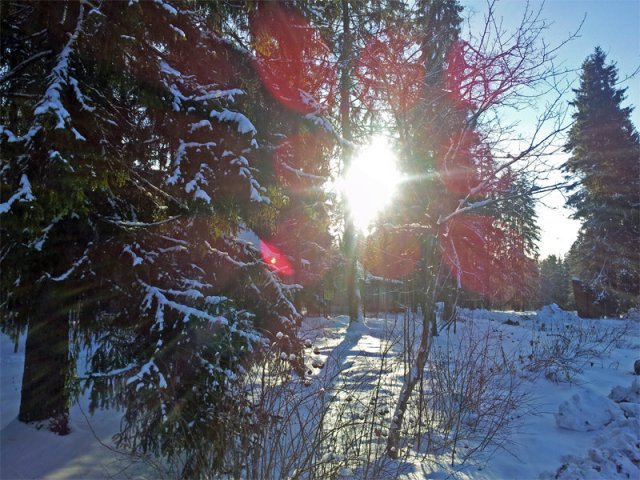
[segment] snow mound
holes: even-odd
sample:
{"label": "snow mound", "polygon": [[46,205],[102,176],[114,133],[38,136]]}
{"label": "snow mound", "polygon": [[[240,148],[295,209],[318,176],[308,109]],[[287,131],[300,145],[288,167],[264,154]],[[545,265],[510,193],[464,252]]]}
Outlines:
{"label": "snow mound", "polygon": [[[640,385],[636,378],[630,387],[617,386],[613,388],[608,398],[586,391],[573,396],[571,400],[562,404],[556,419],[559,427],[583,431],[601,428],[586,456],[582,458],[572,455],[562,457],[562,466],[553,473],[545,473],[540,476],[544,479],[605,479],[620,478],[635,479],[640,478],[640,443],[637,436],[640,431]],[[620,403],[619,407],[612,400]]]}
{"label": "snow mound", "polygon": [[636,377],[633,381],[631,386],[627,388],[620,386],[614,387],[609,395],[610,399],[617,403],[627,402],[630,403],[640,404],[640,383]]}
{"label": "snow mound", "polygon": [[638,441],[637,433],[640,429],[640,422],[638,418],[620,420],[611,424],[594,441],[593,448],[589,449],[587,456],[582,458],[571,455],[562,458],[563,465],[555,472],[541,475],[542,479],[558,479],[562,480],[587,479],[609,479],[618,478],[635,479],[640,478],[640,445]]}
{"label": "snow mound", "polygon": [[640,308],[631,308],[624,316],[623,318],[628,320],[639,321],[640,321]]}
{"label": "snow mound", "polygon": [[619,406],[609,399],[603,396],[597,394],[590,390],[585,390],[574,395],[568,400],[562,403],[559,407],[558,413],[555,416],[557,426],[564,429],[583,432],[597,430],[601,429],[615,421],[624,417],[623,412]]}
{"label": "snow mound", "polygon": [[558,305],[554,303],[543,307],[538,311],[537,316],[539,321],[548,322],[571,322],[581,320],[575,313],[562,310]]}

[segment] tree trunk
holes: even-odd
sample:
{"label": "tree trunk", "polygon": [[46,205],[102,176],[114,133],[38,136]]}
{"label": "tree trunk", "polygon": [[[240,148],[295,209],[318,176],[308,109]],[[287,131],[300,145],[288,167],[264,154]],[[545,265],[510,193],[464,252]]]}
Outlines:
{"label": "tree trunk", "polygon": [[[340,120],[342,137],[350,143],[352,139],[352,133],[350,101],[351,93],[351,66],[353,59],[353,42],[351,33],[350,14],[350,5],[349,0],[341,0],[342,14],[343,40],[340,58]],[[347,260],[346,282],[347,304],[350,323],[357,321],[358,317],[359,304],[357,278],[357,233],[351,215],[347,214],[343,241]],[[351,146],[346,144],[343,148],[343,171],[347,170],[351,162]]]}
{"label": "tree trunk", "polygon": [[23,422],[43,421],[49,419],[55,419],[51,426],[56,433],[63,434],[69,433],[66,421],[68,414],[68,399],[67,380],[69,372],[69,331],[68,310],[63,307],[58,295],[48,289],[41,293],[39,301],[29,322],[26,344],[24,370],[21,393],[21,401],[18,419]]}
{"label": "tree trunk", "polygon": [[435,320],[435,306],[431,303],[426,302],[423,306],[423,315],[422,330],[420,339],[420,343],[414,366],[410,368],[406,379],[403,384],[396,406],[387,438],[386,452],[389,457],[394,459],[398,457],[400,442],[400,433],[402,425],[410,399],[418,382],[423,378],[425,368],[431,344],[430,329],[430,324]]}
{"label": "tree trunk", "polygon": [[433,237],[430,241],[424,242],[421,247],[422,277],[424,284],[420,302],[422,313],[422,329],[420,337],[420,343],[414,365],[410,366],[407,376],[403,383],[393,416],[387,439],[386,452],[387,456],[394,459],[398,457],[400,442],[400,433],[408,405],[416,386],[423,376],[431,345],[431,332],[436,321],[436,305],[438,278],[433,273],[436,243]]}

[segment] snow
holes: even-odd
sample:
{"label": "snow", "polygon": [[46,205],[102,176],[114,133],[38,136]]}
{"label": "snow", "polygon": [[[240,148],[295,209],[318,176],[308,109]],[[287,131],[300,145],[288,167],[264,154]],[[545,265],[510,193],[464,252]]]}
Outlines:
{"label": "snow", "polygon": [[175,168],[171,176],[166,180],[169,185],[175,185],[182,176],[180,167],[187,154],[187,149],[206,149],[210,150],[218,145],[214,142],[207,142],[203,143],[199,142],[185,142],[181,139],[175,154],[174,162]]}
{"label": "snow", "polygon": [[160,72],[164,73],[168,75],[178,77],[182,77],[182,74],[177,70],[170,66],[165,60],[161,60],[159,63],[160,68]]}
{"label": "snow", "polygon": [[42,233],[41,237],[36,240],[32,245],[35,250],[41,251],[45,243],[48,236],[49,232],[58,221],[62,218],[58,215],[46,228],[42,229]]}
{"label": "snow", "polygon": [[17,201],[24,202],[32,201],[36,198],[32,195],[31,185],[28,178],[26,174],[22,174],[20,181],[20,187],[7,201],[0,204],[0,214],[9,212],[11,205]]}
{"label": "snow", "polygon": [[154,0],[154,3],[158,5],[166,11],[171,15],[173,16],[177,15],[178,12],[176,8],[166,2],[162,0]]}
{"label": "snow", "polygon": [[184,32],[184,31],[172,24],[170,24],[171,29],[179,36],[183,39],[186,39],[186,35]]}
{"label": "snow", "polygon": [[[507,367],[486,392],[476,388],[469,398],[478,400],[477,410],[462,417],[460,439],[453,462],[451,446],[435,451],[425,451],[425,444],[402,447],[403,454],[397,461],[374,455],[377,478],[544,479],[591,479],[640,478],[640,378],[633,375],[633,363],[639,356],[640,322],[619,319],[585,320],[550,305],[537,312],[500,312],[460,309],[456,330],[443,330],[430,349],[431,365],[440,365],[434,372],[448,370],[437,362],[447,360],[450,374],[471,359],[480,359],[492,368],[501,365]],[[304,436],[319,418],[317,408],[328,411],[325,421],[356,423],[364,417],[371,399],[376,398],[375,409],[381,432],[372,431],[370,436],[358,430],[343,447],[318,450],[316,461],[339,465],[340,478],[363,478],[363,469],[347,463],[351,447],[363,438],[371,438],[373,452],[382,445],[375,435],[385,435],[403,374],[402,344],[420,336],[420,325],[402,314],[369,312],[365,320],[349,325],[348,316],[304,318],[301,334],[312,347],[306,354],[305,363],[312,371],[300,393],[312,418],[292,430],[293,435],[272,440],[290,442],[283,450],[291,459],[304,444]],[[4,478],[104,478],[157,477],[150,464],[114,451],[111,436],[118,431],[122,411],[104,410],[89,414],[86,395],[71,410],[71,434],[64,437],[17,421],[24,352],[24,335],[20,340],[16,353],[8,336],[0,335],[1,394],[0,475]],[[482,424],[484,399],[504,398],[505,378],[517,380],[518,404],[507,412],[513,422],[503,433],[501,443],[473,451],[475,444],[465,426]],[[556,348],[562,331],[573,340],[566,348],[580,352],[575,343],[589,346],[590,358],[579,359],[570,379],[532,374],[531,367],[541,345]],[[146,306],[177,307],[167,296],[199,297],[195,285],[185,285],[185,290],[165,291],[149,286]],[[131,382],[139,381],[144,375],[161,375],[152,359],[141,369],[132,371]],[[462,407],[465,391],[457,390],[447,395],[432,389],[432,394]],[[276,342],[287,341],[285,334],[276,333]],[[291,360],[288,354],[280,353],[283,360]],[[279,472],[284,478],[294,471]],[[224,300],[211,297],[211,304]],[[165,378],[159,378],[160,385],[166,385]],[[466,451],[473,453],[463,462]],[[281,448],[274,443],[266,448]]]}
{"label": "snow", "polygon": [[61,282],[69,278],[78,267],[89,260],[87,253],[88,248],[93,244],[90,243],[85,251],[84,255],[75,261],[73,263],[69,269],[60,275],[57,276],[53,276],[47,272],[45,275],[46,277],[55,282]]}
{"label": "snow", "polygon": [[252,170],[249,166],[249,161],[243,156],[238,156],[237,158],[233,158],[230,162],[230,164],[238,167],[238,175],[248,180],[250,192],[250,200],[253,202],[257,202],[270,204],[270,198],[261,194],[267,191],[265,190],[253,176]]}
{"label": "snow", "polygon": [[600,430],[610,424],[614,421],[624,417],[623,411],[612,401],[607,398],[597,394],[588,388],[573,395],[570,399],[563,402],[559,407],[558,413],[556,415],[556,422],[558,427],[570,430],[583,432],[588,431]]}
{"label": "snow", "polygon": [[206,120],[200,120],[202,121],[191,123],[189,126],[189,132],[192,133],[196,130],[203,128],[207,128],[208,130],[212,130],[212,127],[210,121]]}
{"label": "snow", "polygon": [[132,462],[129,456],[113,448],[112,435],[118,431],[121,415],[109,410],[97,411],[93,414],[88,413],[88,396],[83,396],[80,403],[73,406],[70,411],[71,435],[58,436],[44,428],[22,423],[17,420],[20,396],[20,388],[24,364],[25,336],[21,337],[18,346],[18,352],[14,354],[14,345],[6,335],[0,333],[0,477],[4,479],[24,479],[55,478],[59,479],[80,478],[102,479],[114,475],[118,478],[130,478],[140,476],[145,472],[149,475],[149,468],[143,464]]}
{"label": "snow", "polygon": [[215,325],[228,325],[228,320],[222,316],[215,316],[198,309],[170,300],[164,293],[171,293],[171,291],[165,291],[156,287],[144,285],[147,291],[147,294],[142,302],[146,309],[150,309],[155,299],[158,304],[158,312],[161,312],[164,307],[170,308],[184,315],[184,321],[187,322],[191,316],[208,321]]}
{"label": "snow", "polygon": [[138,373],[128,378],[126,382],[127,385],[133,383],[139,382],[143,382],[145,376],[152,376],[154,373],[158,375],[159,379],[159,387],[163,389],[167,387],[167,383],[165,378],[155,363],[153,359],[151,359],[141,367]]}
{"label": "snow", "polygon": [[609,395],[610,399],[619,404],[629,403],[640,404],[640,383],[636,377],[631,386],[627,388],[620,386],[614,387]]}
{"label": "snow", "polygon": [[210,113],[210,117],[216,119],[220,122],[233,122],[237,124],[237,131],[242,134],[250,133],[255,135],[257,132],[256,128],[246,116],[241,113],[231,111],[227,109],[223,109],[222,111],[212,110]]}
{"label": "snow", "polygon": [[140,257],[132,250],[130,245],[125,245],[123,248],[123,253],[128,253],[132,258],[132,266],[136,266],[142,264],[144,260]]}
{"label": "snow", "polygon": [[75,78],[71,77],[69,80],[74,90],[77,99],[80,103],[82,105],[82,109],[91,112],[95,111],[95,107],[91,106],[86,103],[88,99],[82,92],[80,88],[79,83]]}
{"label": "snow", "polygon": [[202,190],[198,184],[198,182],[205,184],[208,184],[203,174],[197,173],[194,178],[185,185],[185,190],[188,194],[194,191],[194,198],[202,200],[207,204],[211,204],[211,197],[203,190]]}
{"label": "snow", "polygon": [[205,101],[219,99],[224,99],[230,102],[235,102],[235,95],[243,95],[245,94],[244,90],[236,88],[231,89],[215,90],[209,91],[201,95],[194,96],[193,101]]}
{"label": "snow", "polygon": [[[73,33],[60,53],[57,57],[57,62],[50,75],[50,82],[46,91],[34,109],[34,115],[39,116],[49,112],[54,113],[57,118],[56,129],[63,129],[71,120],[70,114],[63,105],[61,99],[61,93],[65,85],[70,82],[69,67],[69,61],[75,44],[83,28],[84,14],[84,5],[80,5],[77,23]],[[82,96],[79,101],[83,102],[84,98]],[[77,88],[77,84],[71,83]],[[75,132],[77,139],[79,134]],[[80,91],[76,88],[76,93]]]}

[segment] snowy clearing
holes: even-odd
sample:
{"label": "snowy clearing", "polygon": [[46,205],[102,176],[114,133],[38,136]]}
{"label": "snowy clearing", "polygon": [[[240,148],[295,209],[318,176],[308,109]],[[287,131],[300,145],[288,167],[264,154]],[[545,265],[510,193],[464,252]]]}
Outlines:
{"label": "snowy clearing", "polygon": [[[304,473],[295,455],[302,454],[307,432],[316,432],[320,421],[325,435],[312,461],[325,465],[328,478],[459,478],[464,479],[529,478],[640,478],[640,383],[633,373],[633,363],[639,356],[640,322],[616,319],[586,320],[552,306],[528,313],[461,310],[456,328],[443,329],[432,346],[421,397],[424,411],[413,410],[405,419],[403,450],[395,461],[383,455],[384,440],[404,374],[402,354],[406,346],[415,347],[419,324],[403,314],[380,314],[348,327],[348,317],[305,318],[302,334],[313,343],[306,360],[312,375],[288,390],[280,390],[288,405],[273,407],[298,415],[297,421],[282,418],[263,451],[274,463],[259,470],[286,477]],[[111,437],[118,429],[122,411],[99,411],[89,416],[86,396],[71,409],[71,434],[63,437],[17,421],[24,352],[24,337],[16,350],[7,336],[1,335],[1,478],[155,478],[164,472],[151,459],[133,458],[114,449]]]}

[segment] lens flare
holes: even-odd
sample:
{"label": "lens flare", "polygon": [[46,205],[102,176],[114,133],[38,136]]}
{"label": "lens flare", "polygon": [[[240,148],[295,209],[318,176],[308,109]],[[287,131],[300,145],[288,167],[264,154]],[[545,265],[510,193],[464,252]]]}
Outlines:
{"label": "lens flare", "polygon": [[293,267],[289,259],[275,246],[260,239],[260,249],[263,260],[274,272],[287,276],[293,275],[294,271]]}
{"label": "lens flare", "polygon": [[347,200],[349,211],[356,227],[363,232],[367,232],[371,223],[382,210],[389,205],[401,180],[401,176],[398,170],[396,157],[387,140],[383,137],[375,137],[370,144],[361,149],[353,159],[340,185],[343,194]]}

